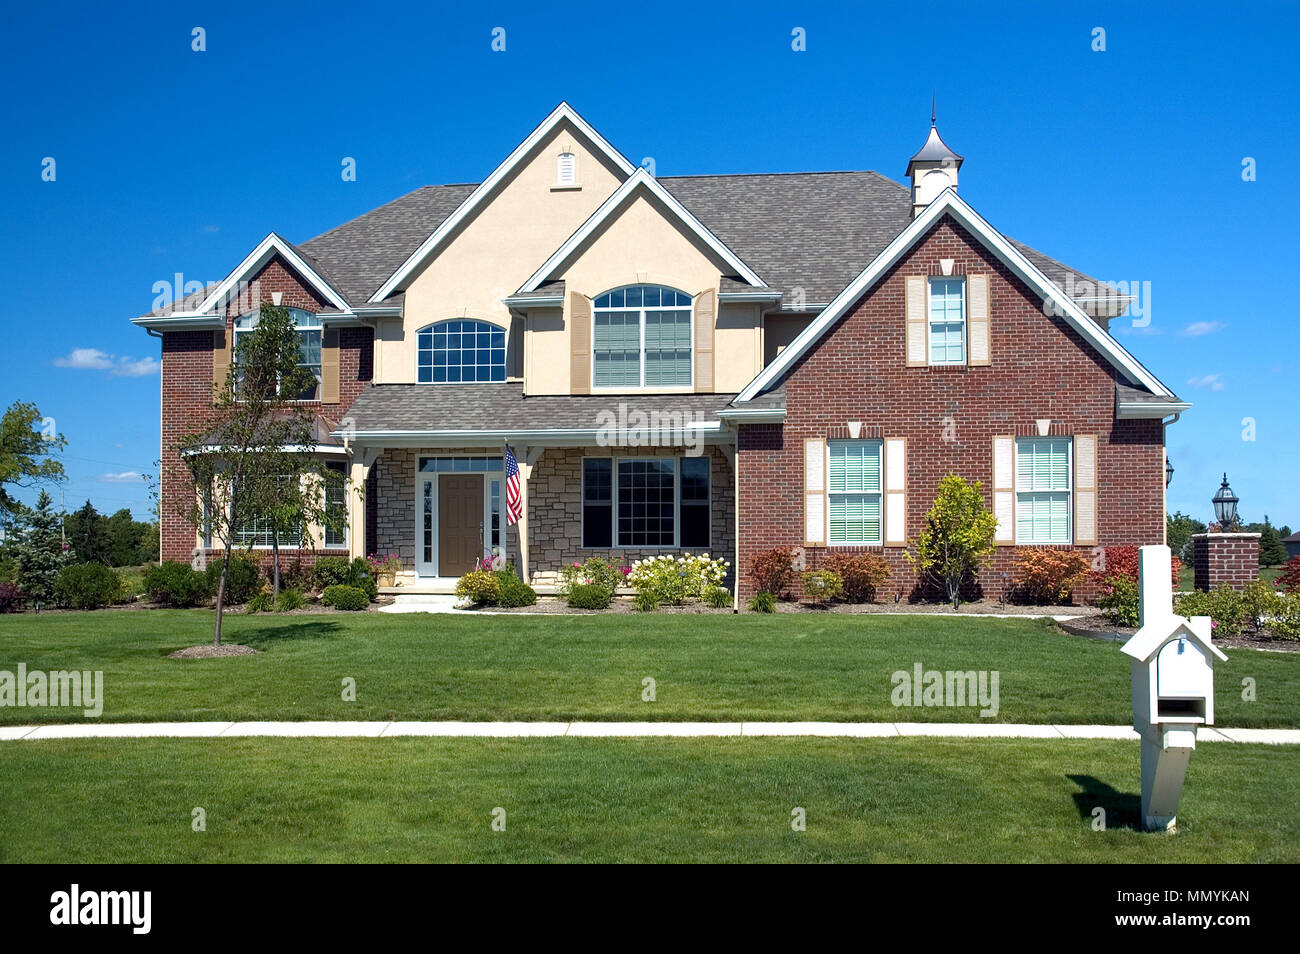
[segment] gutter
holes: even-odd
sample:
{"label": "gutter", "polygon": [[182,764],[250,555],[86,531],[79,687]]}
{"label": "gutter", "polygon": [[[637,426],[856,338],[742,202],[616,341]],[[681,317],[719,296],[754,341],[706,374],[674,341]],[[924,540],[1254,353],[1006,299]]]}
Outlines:
{"label": "gutter", "polygon": [[782,408],[724,408],[717,412],[720,419],[726,422],[743,423],[782,423],[786,416],[786,410]]}
{"label": "gutter", "polygon": [[1142,419],[1163,418],[1170,414],[1174,415],[1174,422],[1184,412],[1192,407],[1190,403],[1178,401],[1156,401],[1152,402],[1116,402],[1116,419]]}
{"label": "gutter", "polygon": [[[607,428],[575,428],[533,429],[512,428],[508,429],[436,430],[341,430],[332,432],[331,436],[346,439],[359,446],[374,445],[397,447],[418,447],[454,443],[464,446],[495,446],[504,442],[539,443],[551,446],[566,445],[578,446],[599,444]],[[722,422],[688,423],[684,429],[702,436],[723,438],[722,442],[730,442]]]}

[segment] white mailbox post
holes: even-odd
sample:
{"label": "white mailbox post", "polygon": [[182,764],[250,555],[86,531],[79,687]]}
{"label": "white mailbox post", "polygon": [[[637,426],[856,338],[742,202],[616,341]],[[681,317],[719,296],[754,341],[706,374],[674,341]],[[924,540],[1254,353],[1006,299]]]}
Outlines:
{"label": "white mailbox post", "polygon": [[1212,642],[1210,617],[1179,617],[1172,612],[1171,555],[1167,546],[1143,546],[1139,550],[1140,628],[1122,649],[1131,659],[1133,725],[1141,737],[1141,814],[1145,830],[1168,830],[1174,827],[1187,765],[1196,741],[1197,725],[1213,725],[1213,660],[1227,658]]}

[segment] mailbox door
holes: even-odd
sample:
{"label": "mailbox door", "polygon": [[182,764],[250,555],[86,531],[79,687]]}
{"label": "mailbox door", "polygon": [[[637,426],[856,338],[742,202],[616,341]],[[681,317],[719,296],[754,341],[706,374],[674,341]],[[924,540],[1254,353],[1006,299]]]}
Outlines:
{"label": "mailbox door", "polygon": [[1157,695],[1162,698],[1204,698],[1209,694],[1212,683],[1210,662],[1199,645],[1190,639],[1175,639],[1165,644],[1158,652],[1155,660],[1157,672]]}

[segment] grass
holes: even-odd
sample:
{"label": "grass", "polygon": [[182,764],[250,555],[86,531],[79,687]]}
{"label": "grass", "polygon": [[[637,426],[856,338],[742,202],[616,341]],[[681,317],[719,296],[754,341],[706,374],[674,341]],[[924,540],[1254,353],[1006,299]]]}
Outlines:
{"label": "grass", "polygon": [[[1189,591],[1194,588],[1194,568],[1190,562],[1184,562],[1180,568],[1178,576],[1178,590]],[[1257,578],[1272,585],[1281,574],[1283,567],[1279,566],[1261,567]]]}
{"label": "grass", "polygon": [[[264,739],[6,742],[0,766],[0,862],[444,862],[448,861],[717,862],[1300,862],[1300,762],[1269,746],[1205,744],[1192,757],[1174,836],[1137,831],[1139,769],[1136,743],[987,740],[575,740],[304,740]],[[490,823],[494,808],[505,809],[506,831],[493,832]],[[791,830],[791,811],[806,810],[807,831]],[[192,831],[193,808],[204,808],[207,831]],[[1095,806],[1106,811],[1107,831],[1092,830]]]}
{"label": "grass", "polygon": [[[211,660],[171,660],[167,652],[210,640],[209,610],[28,614],[0,617],[0,670],[103,670],[105,692],[103,721],[233,720],[496,720],[750,720],[981,721],[976,708],[894,708],[891,674],[920,662],[928,670],[999,670],[1000,709],[999,722],[1127,724],[1131,719],[1129,664],[1117,645],[1066,635],[1046,621],[912,616],[611,616],[585,617],[350,614],[227,617],[226,639],[260,648],[259,655]],[[1218,724],[1244,727],[1300,727],[1300,656],[1232,649],[1216,670]],[[80,709],[0,707],[0,724],[85,721]],[[1247,676],[1255,681],[1258,701],[1242,701],[1240,687]],[[656,680],[656,702],[642,702],[643,679]],[[356,702],[342,701],[344,678],[356,681]]]}

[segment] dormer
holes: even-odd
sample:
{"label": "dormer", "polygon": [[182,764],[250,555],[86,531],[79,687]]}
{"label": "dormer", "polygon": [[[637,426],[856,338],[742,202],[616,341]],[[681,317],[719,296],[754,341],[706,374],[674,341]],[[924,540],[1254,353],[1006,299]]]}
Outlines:
{"label": "dormer", "polygon": [[935,115],[932,108],[932,124],[925,144],[909,161],[906,174],[910,181],[912,196],[912,217],[914,218],[949,186],[955,191],[958,184],[958,172],[964,158],[955,153],[941,138],[935,124]]}

